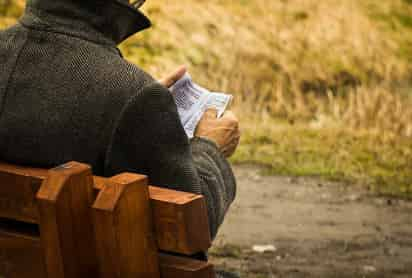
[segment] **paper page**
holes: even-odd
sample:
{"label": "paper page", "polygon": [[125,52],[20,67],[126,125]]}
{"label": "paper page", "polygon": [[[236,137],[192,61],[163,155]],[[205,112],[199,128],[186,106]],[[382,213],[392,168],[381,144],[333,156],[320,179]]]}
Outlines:
{"label": "paper page", "polygon": [[213,92],[215,93],[211,93],[208,100],[208,105],[207,103],[208,108],[213,108],[217,110],[217,116],[218,118],[222,117],[227,108],[230,104],[232,102],[233,96],[226,94]]}
{"label": "paper page", "polygon": [[174,86],[171,89],[171,91],[176,103],[181,121],[184,127],[193,115],[195,115],[200,110],[202,105],[207,99],[208,94],[207,90],[199,90],[192,85],[192,81],[190,75],[186,74],[183,78],[176,82]]}
{"label": "paper page", "polygon": [[192,80],[189,74],[186,75],[176,82],[174,86],[171,87],[171,91],[176,103],[180,119],[187,135],[189,138],[193,138],[197,126],[203,115],[208,108],[215,108],[218,112],[218,117],[222,116],[227,107],[230,103],[233,97],[230,95],[219,93],[212,93],[196,84]]}

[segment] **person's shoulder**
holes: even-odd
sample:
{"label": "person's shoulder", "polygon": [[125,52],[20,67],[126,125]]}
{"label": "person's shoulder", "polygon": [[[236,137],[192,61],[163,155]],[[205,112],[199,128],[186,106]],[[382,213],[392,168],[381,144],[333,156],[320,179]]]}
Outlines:
{"label": "person's shoulder", "polygon": [[95,70],[98,71],[101,76],[103,76],[106,81],[119,86],[122,87],[137,89],[141,89],[147,84],[153,83],[154,81],[153,77],[138,66],[130,62],[117,53],[107,51],[101,53],[96,59],[96,66]]}
{"label": "person's shoulder", "polygon": [[138,66],[133,64],[122,57],[118,49],[111,46],[100,45],[93,43],[81,41],[77,48],[67,55],[62,59],[68,64],[76,65],[76,71],[82,74],[81,78],[102,94],[115,94],[117,98],[122,96],[127,98],[141,91],[145,85],[155,81],[151,76]]}

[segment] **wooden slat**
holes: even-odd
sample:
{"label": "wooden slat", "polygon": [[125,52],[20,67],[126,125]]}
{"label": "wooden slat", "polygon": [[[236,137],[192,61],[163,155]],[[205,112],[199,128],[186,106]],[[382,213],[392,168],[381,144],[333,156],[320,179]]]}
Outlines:
{"label": "wooden slat", "polygon": [[[205,201],[202,196],[169,190],[162,188],[150,186],[149,191],[154,218],[154,225],[156,229],[156,237],[159,248],[165,251],[190,255],[201,251],[205,251],[211,246],[211,242]],[[38,223],[38,213],[34,198],[34,193],[38,191],[41,183],[47,175],[48,170],[15,166],[0,162],[0,217],[5,217],[33,223]],[[104,188],[108,178],[94,177],[94,185],[95,195]]]}
{"label": "wooden slat", "polygon": [[173,256],[164,254],[160,254],[159,258],[160,258],[161,277],[164,278],[215,278],[215,273],[213,267],[210,263],[204,261],[200,261],[188,258]]}
{"label": "wooden slat", "polygon": [[11,278],[42,278],[46,277],[45,269],[40,242],[40,239],[31,235],[18,233],[0,229],[0,277]]}
{"label": "wooden slat", "polygon": [[62,277],[66,278],[85,277],[97,277],[98,269],[94,245],[94,236],[93,225],[90,208],[94,200],[93,191],[93,181],[91,169],[87,165],[74,162],[71,162],[48,171],[48,176],[44,181],[37,194],[37,203],[39,211],[39,216],[40,234],[44,253],[47,277]]}
{"label": "wooden slat", "polygon": [[121,174],[121,175],[111,178],[106,186],[101,190],[93,206],[93,210],[95,230],[95,235],[100,268],[100,277],[105,278],[112,278],[119,277],[130,278],[139,277],[160,278],[157,248],[154,235],[147,180],[145,176],[130,174]]}
{"label": "wooden slat", "polygon": [[151,196],[155,222],[155,229],[162,232],[157,232],[157,239],[158,245],[162,250],[191,255],[199,252],[209,250],[211,243],[209,228],[207,210],[205,201],[203,197],[199,195],[185,193],[176,195],[176,191],[151,187]]}
{"label": "wooden slat", "polygon": [[0,165],[0,217],[6,217],[31,223],[36,223],[38,219],[38,211],[35,202],[35,196],[43,180],[46,176],[46,171],[33,171],[29,169],[25,170],[21,169],[13,169],[13,167],[8,165]]}
{"label": "wooden slat", "polygon": [[[46,277],[44,264],[42,256],[43,252],[39,238],[29,234],[25,234],[0,229],[0,277],[11,278],[42,278]],[[214,278],[213,266],[206,262],[162,254],[159,254],[159,259],[161,278]]]}

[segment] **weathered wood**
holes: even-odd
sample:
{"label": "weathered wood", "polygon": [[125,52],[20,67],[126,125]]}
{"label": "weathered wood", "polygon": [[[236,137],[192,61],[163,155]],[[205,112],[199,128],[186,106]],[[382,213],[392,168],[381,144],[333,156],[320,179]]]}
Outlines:
{"label": "weathered wood", "polygon": [[[43,260],[43,252],[39,238],[32,234],[13,231],[8,229],[4,230],[0,226],[0,277],[11,278],[42,278],[46,277],[45,268]],[[213,266],[206,262],[174,256],[159,253],[159,261],[161,276],[163,278],[214,278]]]}
{"label": "weathered wood", "polygon": [[[153,220],[156,232],[156,237],[159,248],[165,251],[190,255],[201,251],[205,251],[211,246],[211,242],[205,201],[202,196],[150,186],[149,191],[154,218]],[[9,165],[11,164],[0,163],[0,217],[10,218],[32,223],[38,223],[38,211],[35,205],[34,195],[38,190],[42,181],[47,175],[47,170],[31,168]],[[108,178],[94,177],[94,184],[95,196],[104,188]]]}
{"label": "weathered wood", "polygon": [[35,196],[43,180],[47,176],[47,171],[37,171],[32,169],[18,168],[5,164],[0,164],[0,217],[6,217],[32,223],[36,223],[38,219],[38,211],[35,203]]}
{"label": "weathered wood", "polygon": [[94,243],[94,236],[93,225],[90,208],[94,200],[93,191],[93,177],[90,167],[84,164],[71,162],[48,171],[48,176],[44,181],[37,194],[37,204],[39,211],[40,234],[42,243],[45,260],[47,277],[96,277],[98,272]]}
{"label": "weathered wood", "polygon": [[111,178],[108,183],[100,192],[93,206],[93,210],[96,242],[100,268],[100,277],[114,278],[149,277],[153,278],[160,277],[157,248],[154,235],[147,180],[145,176],[130,174],[124,174]]}
{"label": "weathered wood", "polygon": [[191,255],[199,252],[208,250],[211,245],[211,241],[209,229],[207,210],[205,201],[202,196],[188,193],[181,193],[177,194],[176,191],[151,187],[151,195],[153,211],[153,216],[155,220],[155,228],[157,232],[157,239],[158,245],[162,250]]}
{"label": "weathered wood", "polygon": [[[145,186],[146,180],[143,176],[128,174],[120,175],[111,179],[99,177],[93,177],[88,166],[77,163],[70,163],[51,170],[22,167],[0,163],[0,217],[31,223],[40,223],[41,229],[42,243],[37,235],[10,229],[7,222],[0,218],[0,277],[97,277],[97,249],[102,267],[101,271],[104,277],[128,277],[139,272],[143,277],[153,270],[158,278],[159,265],[155,262],[158,255],[154,238],[163,250],[177,253],[192,254],[208,249],[211,243],[204,198],[202,196],[169,190],[152,186]],[[214,277],[212,265],[204,262],[161,254],[159,259],[162,278],[183,277]],[[93,233],[90,237],[91,217],[89,208],[97,195],[94,218],[97,248],[94,245]],[[152,250],[149,256],[137,253],[144,248]],[[154,223],[150,224],[149,196]],[[157,233],[151,232],[150,227],[155,228]],[[147,202],[141,202],[138,198],[143,198]],[[141,273],[138,269],[143,269],[145,273]],[[37,191],[38,202],[35,197]],[[141,228],[147,225],[148,229]]]}
{"label": "weathered wood", "polygon": [[46,277],[45,269],[40,242],[39,238],[29,233],[21,233],[14,231],[12,231],[8,228],[0,227],[0,277],[11,278],[42,278]]}
{"label": "weathered wood", "polygon": [[214,278],[215,276],[213,267],[210,263],[206,262],[183,257],[174,256],[163,254],[159,254],[160,261],[161,277],[164,278]]}

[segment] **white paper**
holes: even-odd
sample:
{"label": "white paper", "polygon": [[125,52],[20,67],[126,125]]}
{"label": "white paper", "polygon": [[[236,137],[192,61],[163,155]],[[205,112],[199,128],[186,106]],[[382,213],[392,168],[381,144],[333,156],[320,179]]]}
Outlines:
{"label": "white paper", "polygon": [[273,245],[254,245],[252,248],[252,250],[258,253],[272,252],[276,252],[277,250],[277,248]]}
{"label": "white paper", "polygon": [[174,84],[170,89],[178,109],[180,119],[188,137],[193,139],[195,130],[200,120],[207,109],[212,108],[216,109],[218,118],[222,116],[233,98],[231,95],[221,93],[211,92],[193,82],[190,75],[186,73],[183,77]]}

